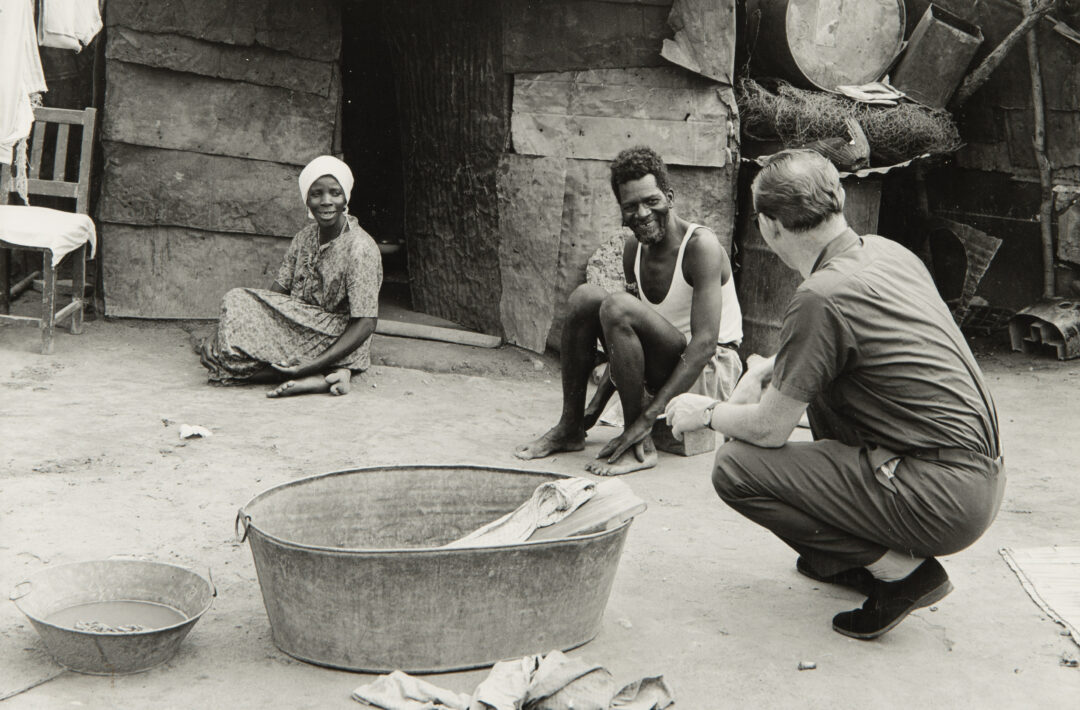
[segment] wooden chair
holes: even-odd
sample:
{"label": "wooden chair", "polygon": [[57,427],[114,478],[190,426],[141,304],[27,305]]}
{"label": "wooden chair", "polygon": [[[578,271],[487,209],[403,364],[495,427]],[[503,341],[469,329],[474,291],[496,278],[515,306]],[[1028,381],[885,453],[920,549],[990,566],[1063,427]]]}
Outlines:
{"label": "wooden chair", "polygon": [[[70,317],[70,329],[73,334],[81,333],[85,303],[86,259],[86,242],[71,252],[67,258],[73,259],[72,302],[56,311],[56,269],[53,264],[53,250],[47,247],[25,245],[6,241],[0,228],[0,321],[39,326],[42,336],[42,354],[53,352],[53,330],[55,325]],[[75,203],[75,213],[87,216],[94,128],[96,121],[96,109],[75,110],[37,107],[30,145],[28,180],[28,194],[73,199]],[[10,249],[42,252],[42,311],[40,319],[10,315],[10,301],[33,282],[36,271],[11,288]],[[0,172],[0,205],[9,204],[14,187],[12,177],[5,166]],[[75,181],[69,180],[69,142],[79,147]],[[52,170],[48,177],[43,177],[42,162],[43,156],[52,154]],[[72,126],[81,127],[81,135],[72,135]],[[56,126],[55,132],[46,127]]]}

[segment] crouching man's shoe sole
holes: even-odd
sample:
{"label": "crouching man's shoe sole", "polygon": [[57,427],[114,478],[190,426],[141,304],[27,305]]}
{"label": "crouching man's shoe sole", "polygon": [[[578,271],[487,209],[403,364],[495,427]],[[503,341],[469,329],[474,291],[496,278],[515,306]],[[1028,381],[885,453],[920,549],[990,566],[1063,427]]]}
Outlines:
{"label": "crouching man's shoe sole", "polygon": [[896,626],[910,613],[916,609],[930,606],[943,598],[952,591],[953,587],[941,565],[933,558],[928,558],[906,578],[893,582],[876,581],[873,590],[861,608],[838,614],[833,618],[833,629],[839,633],[854,638],[868,640],[878,638]]}

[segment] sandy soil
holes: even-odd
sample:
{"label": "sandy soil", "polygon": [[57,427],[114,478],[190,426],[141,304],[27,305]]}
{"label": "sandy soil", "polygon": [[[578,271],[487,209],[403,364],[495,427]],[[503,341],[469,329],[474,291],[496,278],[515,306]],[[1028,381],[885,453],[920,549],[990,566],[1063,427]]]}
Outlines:
{"label": "sandy soil", "polygon": [[[169,663],[145,673],[112,679],[67,673],[5,702],[5,708],[351,708],[350,691],[371,677],[316,667],[292,659],[273,646],[250,552],[233,537],[236,509],[266,487],[309,474],[362,466],[405,463],[475,463],[579,474],[612,429],[590,437],[587,451],[524,464],[510,456],[513,445],[541,433],[559,412],[558,378],[550,360],[512,349],[490,351],[377,337],[374,348],[379,364],[355,383],[352,395],[266,400],[263,388],[208,387],[185,330],[177,325],[91,322],[82,336],[59,333],[54,356],[38,355],[35,329],[0,327],[0,592],[47,564],[132,555],[212,571],[220,596]],[[600,635],[572,654],[607,666],[619,682],[662,672],[676,689],[679,709],[913,707],[986,708],[1073,707],[1080,694],[1080,671],[1061,662],[1080,657],[1080,648],[1034,605],[998,554],[998,548],[1077,544],[1080,364],[993,350],[981,357],[1000,408],[1010,480],[997,522],[975,546],[943,561],[958,589],[933,610],[919,611],[878,642],[858,642],[830,631],[831,615],[862,603],[852,592],[817,587],[795,573],[791,550],[723,505],[711,490],[709,455],[685,459],[662,454],[660,468],[625,478],[650,507],[632,526]],[[11,603],[0,605],[0,695],[55,671],[36,634]],[[471,691],[485,670],[429,677],[454,690]],[[206,426],[214,437],[181,442],[177,429],[184,423]],[[798,671],[799,661],[814,661],[817,670]]]}

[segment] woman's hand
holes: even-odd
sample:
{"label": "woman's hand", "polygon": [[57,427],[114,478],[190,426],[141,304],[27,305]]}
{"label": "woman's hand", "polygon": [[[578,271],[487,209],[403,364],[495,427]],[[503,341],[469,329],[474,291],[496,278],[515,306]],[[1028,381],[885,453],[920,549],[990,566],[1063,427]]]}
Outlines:
{"label": "woman's hand", "polygon": [[295,359],[288,362],[278,363],[271,363],[271,367],[285,378],[290,379],[297,379],[305,374],[303,366]]}
{"label": "woman's hand", "polygon": [[665,410],[666,419],[674,437],[678,440],[682,440],[684,433],[704,428],[704,412],[707,407],[714,404],[716,400],[707,396],[689,393],[683,393],[670,400]]}

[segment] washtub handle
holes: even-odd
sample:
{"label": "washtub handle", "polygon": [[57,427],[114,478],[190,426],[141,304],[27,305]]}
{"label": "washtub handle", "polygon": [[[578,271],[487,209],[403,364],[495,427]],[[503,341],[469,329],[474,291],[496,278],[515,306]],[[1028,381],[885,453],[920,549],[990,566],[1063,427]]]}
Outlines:
{"label": "washtub handle", "polygon": [[239,542],[242,543],[246,541],[248,533],[251,518],[242,508],[238,510],[237,518],[234,522],[234,534],[239,538]]}
{"label": "washtub handle", "polygon": [[[9,596],[9,600],[13,601],[13,602],[26,596],[31,591],[32,583],[27,579],[16,584]],[[25,592],[19,593],[19,587],[24,585],[28,586]]]}
{"label": "washtub handle", "polygon": [[207,569],[208,575],[208,580],[210,584],[212,592],[212,597],[216,598],[218,595],[218,591],[212,577],[212,569],[208,567]]}

